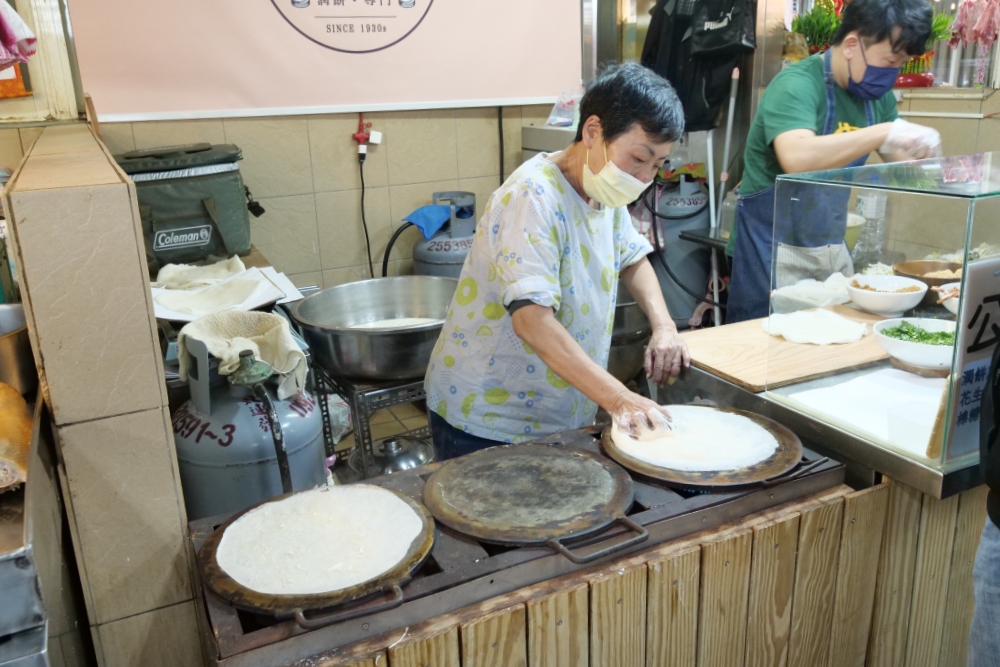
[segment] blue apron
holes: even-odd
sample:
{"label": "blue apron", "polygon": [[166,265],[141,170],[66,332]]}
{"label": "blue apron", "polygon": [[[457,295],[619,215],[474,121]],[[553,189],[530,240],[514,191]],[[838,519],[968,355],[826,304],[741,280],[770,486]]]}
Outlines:
{"label": "blue apron", "polygon": [[[778,256],[778,265],[796,266],[802,270],[798,277],[813,277],[822,281],[839,267],[850,272],[850,255],[844,242],[850,188],[816,187],[808,183],[784,182],[782,200],[776,206],[774,186],[750,195],[738,197],[736,218],[736,234],[726,322],[732,323],[769,316],[769,298],[773,278],[778,287],[793,281],[794,275],[774,276],[774,255]],[[831,135],[835,129],[835,82],[831,68],[831,54],[828,50],[824,56],[824,76],[827,93],[827,114],[822,136]],[[864,101],[868,126],[873,125],[875,120],[871,101]],[[868,160],[866,155],[844,166],[861,166]]]}

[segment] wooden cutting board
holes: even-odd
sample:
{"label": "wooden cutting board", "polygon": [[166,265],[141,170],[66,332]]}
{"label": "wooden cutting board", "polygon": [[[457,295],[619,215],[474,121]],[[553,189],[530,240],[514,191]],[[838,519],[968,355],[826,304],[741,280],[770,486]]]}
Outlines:
{"label": "wooden cutting board", "polygon": [[833,306],[826,309],[851,320],[866,323],[870,333],[856,343],[824,346],[791,343],[780,337],[771,336],[764,330],[760,319],[683,333],[682,337],[689,347],[694,365],[755,393],[826,376],[854,370],[890,358],[879,345],[872,331],[872,325],[886,318],[845,306]]}

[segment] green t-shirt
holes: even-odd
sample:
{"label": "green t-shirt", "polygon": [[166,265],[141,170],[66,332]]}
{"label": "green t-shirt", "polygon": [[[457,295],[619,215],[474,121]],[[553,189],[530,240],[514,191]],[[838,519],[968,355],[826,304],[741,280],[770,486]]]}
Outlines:
{"label": "green t-shirt", "polygon": [[[740,195],[749,195],[773,186],[777,176],[783,173],[773,147],[774,138],[785,132],[801,129],[813,130],[818,136],[824,132],[827,118],[827,95],[823,69],[823,54],[817,54],[792,65],[780,72],[767,88],[759,105],[749,131],[744,156],[743,178],[740,187]],[[835,133],[848,132],[868,126],[864,102],[835,84]],[[893,94],[890,90],[886,95],[872,103],[875,123],[890,122],[898,117],[896,102]],[[726,249],[727,254],[732,255],[735,237],[735,227]]]}

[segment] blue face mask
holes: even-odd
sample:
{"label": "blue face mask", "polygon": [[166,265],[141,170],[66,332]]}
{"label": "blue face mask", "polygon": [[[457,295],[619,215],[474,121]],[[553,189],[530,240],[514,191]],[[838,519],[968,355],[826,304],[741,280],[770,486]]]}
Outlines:
{"label": "blue face mask", "polygon": [[850,70],[850,60],[848,66],[849,75],[847,88],[848,92],[859,99],[867,101],[879,99],[894,88],[901,68],[871,66],[867,62],[863,45],[861,45],[861,53],[866,65],[866,70],[860,82],[855,82]]}

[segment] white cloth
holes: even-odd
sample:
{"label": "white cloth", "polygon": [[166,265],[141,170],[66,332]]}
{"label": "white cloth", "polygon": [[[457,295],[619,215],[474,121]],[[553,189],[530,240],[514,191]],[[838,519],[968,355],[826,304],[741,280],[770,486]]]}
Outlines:
{"label": "white cloth", "polygon": [[209,354],[219,359],[219,373],[224,376],[233,373],[239,366],[239,353],[247,349],[253,352],[255,359],[268,363],[279,374],[284,376],[279,386],[278,395],[279,400],[284,400],[296,394],[304,388],[307,369],[304,354],[292,336],[288,321],[279,315],[249,311],[226,311],[203,317],[183,327],[178,336],[179,377],[182,381],[187,379],[189,358],[186,347],[186,337],[192,337],[203,342],[208,349]]}
{"label": "white cloth", "polygon": [[35,36],[25,22],[5,0],[0,0],[0,43],[0,71],[16,63],[27,63],[36,52],[37,46]]}
{"label": "white cloth", "polygon": [[206,266],[198,266],[186,264],[167,264],[160,269],[152,286],[176,290],[194,289],[216,284],[245,271],[245,267],[238,255]]}

